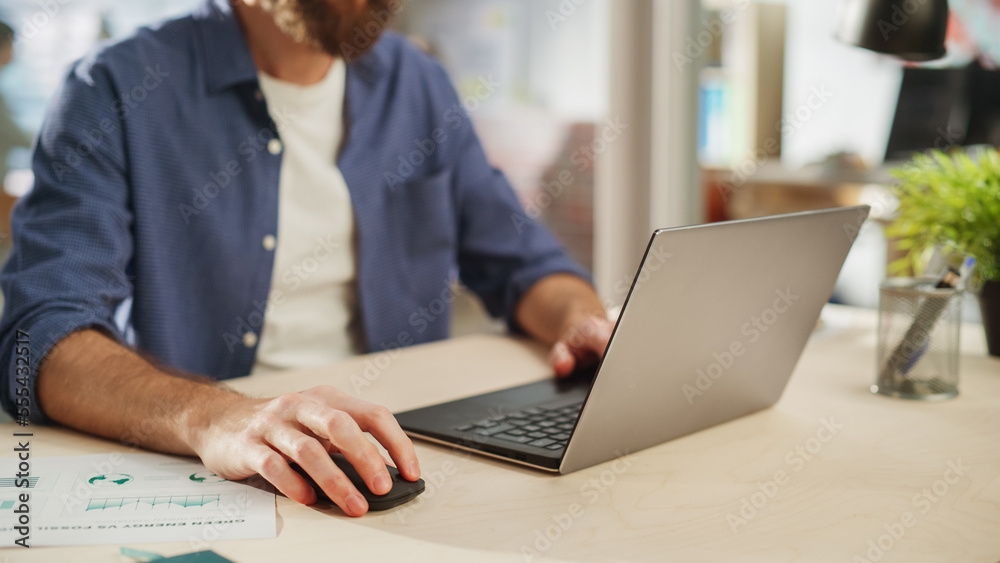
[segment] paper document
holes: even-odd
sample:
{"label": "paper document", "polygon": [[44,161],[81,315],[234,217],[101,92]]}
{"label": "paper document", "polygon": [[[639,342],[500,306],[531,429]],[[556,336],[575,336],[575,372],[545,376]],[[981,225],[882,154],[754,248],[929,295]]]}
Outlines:
{"label": "paper document", "polygon": [[31,459],[30,477],[18,479],[18,459],[0,459],[0,545],[11,548],[16,540],[25,536],[23,524],[27,519],[28,545],[44,546],[154,542],[188,542],[196,549],[216,540],[276,537],[275,494],[245,484],[227,481],[213,474],[200,464],[186,459],[154,454],[116,454]]}

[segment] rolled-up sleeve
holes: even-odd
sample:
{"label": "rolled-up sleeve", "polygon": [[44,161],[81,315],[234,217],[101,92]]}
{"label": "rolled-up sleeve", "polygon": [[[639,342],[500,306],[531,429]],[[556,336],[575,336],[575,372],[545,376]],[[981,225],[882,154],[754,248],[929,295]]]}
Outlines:
{"label": "rolled-up sleeve", "polygon": [[[87,328],[97,328],[122,341],[120,331],[113,319],[116,308],[133,293],[126,272],[133,250],[122,122],[118,119],[113,82],[100,65],[84,61],[73,66],[43,125],[33,157],[34,187],[17,205],[12,216],[13,251],[0,274],[0,284],[6,300],[0,326],[0,367],[3,379],[1,388],[3,407],[16,416],[15,391],[26,383],[30,390],[30,420],[43,423],[48,420],[39,403],[36,388],[38,366],[61,340],[72,333]],[[18,358],[30,357],[27,377],[17,374]]]}

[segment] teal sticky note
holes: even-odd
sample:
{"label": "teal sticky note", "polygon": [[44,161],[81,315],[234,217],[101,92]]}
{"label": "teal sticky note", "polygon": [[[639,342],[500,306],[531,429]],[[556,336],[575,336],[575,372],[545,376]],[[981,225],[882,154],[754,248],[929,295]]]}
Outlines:
{"label": "teal sticky note", "polygon": [[161,559],[156,563],[235,563],[230,560],[221,556],[210,550],[203,551]]}
{"label": "teal sticky note", "polygon": [[121,554],[130,558],[147,562],[160,560],[164,558],[158,554],[141,550],[125,547],[121,547],[120,550]]}

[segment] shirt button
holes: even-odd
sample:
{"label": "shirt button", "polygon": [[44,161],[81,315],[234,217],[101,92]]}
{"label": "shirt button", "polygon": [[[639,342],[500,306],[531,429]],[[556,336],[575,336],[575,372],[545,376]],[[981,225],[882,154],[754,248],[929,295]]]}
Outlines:
{"label": "shirt button", "polygon": [[275,138],[269,141],[267,145],[267,149],[270,154],[277,155],[282,151],[283,145],[279,139]]}
{"label": "shirt button", "polygon": [[260,102],[264,100],[264,96],[261,90],[257,89],[254,93],[254,97],[256,101]]}
{"label": "shirt button", "polygon": [[269,234],[264,237],[262,241],[263,248],[268,251],[273,251],[276,246],[276,240],[275,236]]}
{"label": "shirt button", "polygon": [[253,332],[246,332],[243,336],[242,340],[244,345],[248,348],[253,348],[257,343],[258,339],[257,335]]}

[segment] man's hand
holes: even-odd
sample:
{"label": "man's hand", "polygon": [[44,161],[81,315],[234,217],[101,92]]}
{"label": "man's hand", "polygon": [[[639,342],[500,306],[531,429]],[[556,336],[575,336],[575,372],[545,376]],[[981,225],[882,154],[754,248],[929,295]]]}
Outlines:
{"label": "man's hand", "polygon": [[614,328],[614,323],[605,317],[588,316],[572,325],[552,347],[549,356],[549,362],[555,371],[556,376],[563,377],[567,376],[577,368],[593,364],[602,357]]}
{"label": "man's hand", "polygon": [[543,278],[531,287],[520,300],[515,313],[516,320],[530,334],[542,342],[552,345],[549,360],[557,376],[562,377],[571,373],[576,367],[597,361],[603,355],[615,323],[608,320],[606,313],[594,289],[582,279],[568,274],[555,274]]}
{"label": "man's hand", "polygon": [[391,481],[378,450],[364,433],[368,432],[388,450],[403,477],[414,481],[421,474],[412,445],[389,411],[325,386],[272,399],[252,399],[236,394],[209,380],[188,374],[170,375],[103,334],[93,330],[84,330],[68,336],[48,354],[39,371],[38,389],[41,405],[52,419],[80,430],[165,453],[200,456],[207,468],[227,479],[241,479],[259,473],[288,497],[304,504],[316,501],[314,491],[287,465],[289,460],[297,462],[349,516],[360,516],[369,509],[364,499],[331,460],[329,453],[342,452],[376,495],[390,491]]}
{"label": "man's hand", "polygon": [[304,479],[289,467],[288,461],[297,462],[345,513],[351,516],[362,516],[369,507],[363,497],[331,459],[329,454],[341,452],[357,470],[373,494],[389,493],[392,482],[378,449],[366,436],[366,431],[384,445],[403,477],[412,481],[420,477],[419,465],[411,442],[387,409],[350,396],[332,387],[322,386],[298,393],[290,393],[274,399],[251,399],[235,396],[194,427],[191,444],[208,469],[227,479],[240,480],[258,473],[289,498],[303,504],[312,504],[316,499],[314,492]]}

